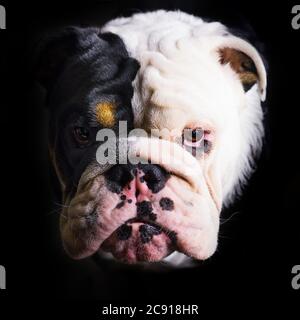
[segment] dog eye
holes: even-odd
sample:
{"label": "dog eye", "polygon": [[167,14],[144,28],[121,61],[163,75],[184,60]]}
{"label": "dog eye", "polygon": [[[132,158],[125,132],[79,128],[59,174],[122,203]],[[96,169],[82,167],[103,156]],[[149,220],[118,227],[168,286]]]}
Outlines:
{"label": "dog eye", "polygon": [[200,146],[201,143],[204,137],[204,133],[203,129],[199,128],[193,129],[188,128],[184,129],[182,137],[183,139],[183,144],[187,146],[194,147]]}
{"label": "dog eye", "polygon": [[210,151],[212,144],[207,138],[209,136],[210,132],[210,131],[201,129],[203,128],[185,128],[182,135],[182,143],[184,147],[194,155],[194,156],[199,155],[199,151],[202,152],[200,151],[207,153]]}
{"label": "dog eye", "polygon": [[88,144],[90,139],[90,132],[88,128],[86,127],[74,127],[73,132],[75,140],[79,145],[83,146]]}

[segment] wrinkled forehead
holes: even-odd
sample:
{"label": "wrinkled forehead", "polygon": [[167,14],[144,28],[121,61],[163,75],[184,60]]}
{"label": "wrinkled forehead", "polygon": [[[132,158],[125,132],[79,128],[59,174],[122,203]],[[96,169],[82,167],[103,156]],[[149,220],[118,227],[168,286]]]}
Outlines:
{"label": "wrinkled forehead", "polygon": [[150,13],[142,14],[137,14],[128,18],[121,18],[115,19],[106,24],[101,30],[105,32],[112,32],[118,34],[123,40],[130,55],[137,57],[144,51],[164,51],[165,49],[168,51],[178,44],[181,39],[186,39],[201,38],[215,36],[223,36],[228,33],[225,26],[217,22],[208,23],[203,21],[202,19],[182,12],[166,12],[162,10]]}
{"label": "wrinkled forehead", "polygon": [[[135,118],[139,116],[150,106],[160,108],[160,113],[169,114],[167,109],[172,108],[170,116],[180,118],[183,123],[192,122],[195,117],[204,118],[220,126],[227,122],[226,118],[237,112],[238,108],[244,104],[244,92],[233,71],[228,66],[227,70],[219,63],[219,57],[217,47],[228,33],[225,27],[219,23],[206,23],[201,19],[188,15],[175,13],[168,13],[168,19],[164,18],[163,13],[147,14],[148,17],[136,15],[130,18],[123,18],[114,20],[104,26],[103,30],[117,33],[123,40],[130,55],[137,59],[141,65],[138,85],[135,86],[135,99],[133,99],[133,111],[138,110],[139,114],[135,114]],[[221,108],[226,108],[226,113],[222,118],[218,117]]]}
{"label": "wrinkled forehead", "polygon": [[141,83],[142,90],[144,93],[143,100],[154,107],[158,107],[164,110],[172,108],[174,113],[176,109],[182,113],[189,112],[185,115],[193,119],[196,114],[199,117],[205,117],[211,120],[217,120],[219,112],[222,108],[226,108],[227,111],[224,117],[231,116],[231,112],[236,112],[243,103],[244,99],[244,93],[241,85],[233,71],[229,68],[225,69],[218,62],[218,58],[217,53],[199,49],[190,42],[188,46],[184,46],[176,51],[172,57],[166,57],[163,53],[157,52],[147,52],[141,58],[141,71],[143,75]]}

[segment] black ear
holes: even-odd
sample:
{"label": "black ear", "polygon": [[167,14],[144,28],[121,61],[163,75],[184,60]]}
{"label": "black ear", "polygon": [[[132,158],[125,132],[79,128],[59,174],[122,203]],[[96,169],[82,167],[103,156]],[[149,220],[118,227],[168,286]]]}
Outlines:
{"label": "black ear", "polygon": [[57,79],[63,70],[67,62],[75,56],[89,48],[92,44],[95,38],[98,37],[99,29],[94,28],[65,27],[65,28],[44,37],[40,42],[35,50],[33,66],[35,78],[47,91],[51,90]]}

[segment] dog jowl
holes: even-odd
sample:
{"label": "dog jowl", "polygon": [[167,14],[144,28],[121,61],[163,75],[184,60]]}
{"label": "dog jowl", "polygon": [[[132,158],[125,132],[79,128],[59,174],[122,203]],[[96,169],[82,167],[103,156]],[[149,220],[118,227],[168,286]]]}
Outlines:
{"label": "dog jowl", "polygon": [[[60,220],[61,235],[67,254],[76,259],[87,257],[95,253],[108,255],[128,263],[160,261],[166,259],[176,264],[183,255],[198,260],[208,259],[216,250],[219,226],[219,215],[222,208],[231,202],[252,171],[254,158],[261,150],[263,131],[261,101],[265,99],[266,85],[266,71],[260,55],[250,43],[233,35],[220,23],[208,23],[199,18],[180,12],[157,11],[113,20],[100,29],[69,27],[45,40],[39,51],[37,67],[38,80],[47,89],[47,105],[51,113],[49,145],[51,157],[62,188],[64,205]],[[134,149],[145,162],[135,164],[131,163],[101,164],[96,160],[96,152],[101,143],[96,138],[98,130],[108,128],[118,134],[120,121],[126,121],[128,129],[143,129],[147,133],[158,129],[159,135],[128,138],[128,152]],[[193,151],[202,147],[202,156],[198,157]],[[186,130],[190,132],[190,137],[183,134]]]}

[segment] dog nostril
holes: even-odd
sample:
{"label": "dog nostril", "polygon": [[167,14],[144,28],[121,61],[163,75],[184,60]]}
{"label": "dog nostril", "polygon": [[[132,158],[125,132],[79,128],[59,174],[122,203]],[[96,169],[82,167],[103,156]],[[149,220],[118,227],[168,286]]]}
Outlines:
{"label": "dog nostril", "polygon": [[[141,170],[142,174],[139,178],[141,183],[146,183],[148,188],[154,193],[156,193],[163,189],[167,180],[169,179],[170,175],[168,172],[161,167],[157,165],[143,165],[133,166],[120,164],[114,166],[107,171],[104,175],[106,179],[107,186],[110,191],[114,192],[119,194],[125,187],[129,185],[129,182],[133,180]],[[136,193],[136,198],[138,195]],[[139,190],[136,191],[139,192]]]}
{"label": "dog nostril", "polygon": [[125,165],[116,165],[109,170],[104,174],[107,182],[107,186],[109,190],[116,193],[120,193],[125,186],[134,178],[133,174],[131,172],[131,168]]}
{"label": "dog nostril", "polygon": [[119,166],[115,166],[115,170],[112,170],[112,172],[110,176],[110,180],[117,182],[121,185],[125,185],[126,183],[132,179],[132,175],[131,175],[130,171],[123,167]]}
{"label": "dog nostril", "polygon": [[141,167],[141,169],[144,173],[143,177],[142,175],[143,181],[145,181],[148,187],[153,193],[157,193],[158,192],[164,187],[166,182],[169,178],[170,174],[165,171],[167,170],[165,170],[159,166],[155,165],[146,165],[143,167]]}
{"label": "dog nostril", "polygon": [[155,183],[159,181],[159,180],[153,172],[149,172],[147,173],[142,177],[141,178],[141,182],[147,181],[145,182],[152,184],[150,183]]}

